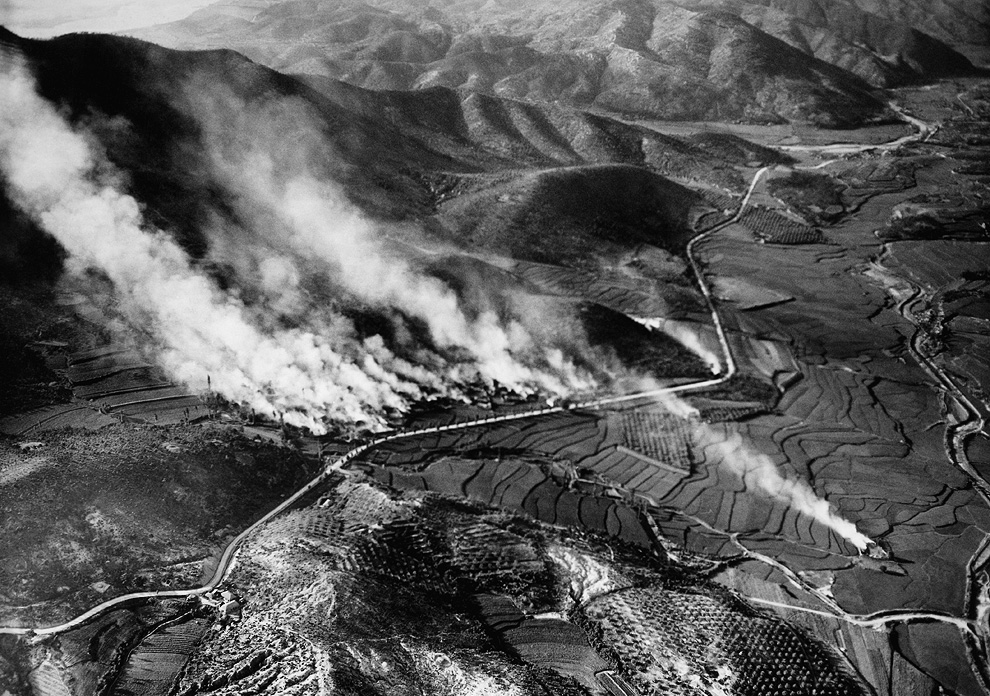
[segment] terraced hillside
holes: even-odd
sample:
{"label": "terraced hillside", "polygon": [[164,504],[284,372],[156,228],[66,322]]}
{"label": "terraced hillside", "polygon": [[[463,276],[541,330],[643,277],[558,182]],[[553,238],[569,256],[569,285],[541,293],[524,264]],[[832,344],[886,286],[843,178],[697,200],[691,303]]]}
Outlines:
{"label": "terraced hillside", "polygon": [[69,355],[68,379],[72,383],[74,396],[89,403],[91,407],[105,414],[112,414],[119,419],[163,425],[170,425],[208,418],[210,414],[206,403],[187,388],[169,382],[161,370],[141,357],[132,349],[111,345]]}
{"label": "terraced hillside", "polygon": [[[662,556],[633,545],[605,543],[599,534],[560,529],[478,504],[438,494],[400,493],[351,476],[329,482],[313,500],[262,530],[245,549],[230,583],[242,597],[242,618],[213,624],[204,634],[189,606],[167,606],[172,620],[137,644],[116,687],[120,693],[155,693],[171,689],[187,694],[262,692],[300,695],[324,689],[346,694],[466,693],[481,687],[517,694],[604,694],[617,687],[649,693],[650,682],[662,683],[670,694],[695,694],[708,687],[786,695],[799,694],[808,684],[825,695],[865,693],[837,655],[802,631],[738,601],[709,580],[681,571]],[[79,673],[104,674],[111,641],[133,633],[151,617],[127,616],[118,616],[119,629],[104,623],[92,643],[101,657],[76,657]],[[74,657],[92,630],[48,649],[52,662]],[[696,643],[722,624],[733,626],[716,652],[696,650]],[[636,641],[615,631],[633,616],[648,617],[636,623]],[[182,670],[188,648],[198,640],[200,644]]]}

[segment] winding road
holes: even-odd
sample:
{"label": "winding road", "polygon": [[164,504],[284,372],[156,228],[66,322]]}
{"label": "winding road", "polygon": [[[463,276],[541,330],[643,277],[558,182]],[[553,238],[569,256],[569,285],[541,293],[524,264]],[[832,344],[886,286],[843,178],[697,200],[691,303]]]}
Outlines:
{"label": "winding road", "polygon": [[[357,457],[385,443],[435,433],[458,430],[576,410],[591,410],[637,400],[645,400],[717,386],[730,380],[737,372],[737,365],[711,291],[695,252],[699,244],[722,229],[739,221],[760,179],[770,168],[764,167],[755,173],[746,194],[734,217],[695,236],[687,245],[686,254],[708,307],[719,341],[725,368],[714,378],[646,391],[541,408],[530,411],[494,416],[456,423],[397,432],[374,439],[354,448],[332,461],[313,479],[237,536],[226,546],[209,581],[200,587],[191,589],[138,592],[112,598],[59,625],[34,627],[0,626],[0,634],[22,635],[38,640],[73,629],[106,612],[149,599],[194,597],[208,593],[218,588],[229,576],[236,563],[238,552],[255,531],[290,508]],[[966,619],[928,612],[890,610],[866,616],[849,615],[836,603],[807,585],[799,576],[773,559],[745,548],[731,535],[733,542],[753,558],[778,568],[794,583],[820,597],[829,611],[784,604],[759,598],[747,598],[755,603],[818,614],[869,627],[916,620],[942,621],[957,626],[970,638],[971,657],[978,661],[987,654],[987,626],[977,618]],[[990,488],[969,465],[962,447],[964,437],[985,425],[978,411],[950,380],[920,349],[917,343],[920,339],[920,330],[911,340],[912,353],[934,380],[961,405],[968,415],[947,429],[947,452],[951,460],[968,474],[990,503]],[[925,139],[932,131],[932,127],[910,116],[891,104],[892,108],[917,129],[915,133],[881,145],[838,144],[823,146],[788,146],[782,150],[839,155],[870,150],[896,148],[906,143]],[[904,317],[913,321],[912,308],[921,291],[914,287],[914,292],[897,306]],[[973,586],[970,591],[974,597],[982,596],[981,588]],[[980,615],[984,608],[975,600]]]}
{"label": "winding road", "polygon": [[435,433],[464,429],[576,410],[595,409],[632,401],[651,399],[668,395],[713,387],[724,383],[736,375],[737,367],[710,289],[705,281],[702,269],[694,254],[695,249],[704,239],[739,220],[759,179],[768,170],[764,167],[755,174],[746,196],[734,217],[694,237],[687,245],[686,253],[709,309],[720,342],[726,369],[716,377],[700,381],[629,394],[547,407],[523,412],[487,417],[451,424],[396,432],[370,441],[350,450],[329,464],[312,480],[233,539],[225,548],[209,581],[200,587],[181,590],[165,590],[130,593],[109,599],[66,622],[57,625],[32,627],[0,626],[0,634],[32,636],[40,638],[59,634],[79,626],[108,611],[149,599],[178,598],[203,595],[217,589],[233,569],[237,553],[245,542],[255,531],[286,510],[326,481],[328,477],[365,452],[388,442]]}
{"label": "winding road", "polygon": [[[181,590],[165,590],[130,593],[109,599],[62,624],[38,627],[1,626],[0,634],[31,636],[39,638],[56,635],[77,627],[108,611],[149,599],[178,598],[202,595],[217,589],[233,569],[237,553],[245,542],[255,531],[286,510],[323,483],[335,472],[363,453],[388,442],[435,433],[464,429],[576,410],[595,409],[630,401],[643,400],[720,385],[733,377],[737,368],[710,290],[703,277],[702,270],[693,253],[694,248],[704,239],[738,220],[748,200],[749,194],[733,218],[714,227],[693,238],[687,247],[687,254],[709,308],[722,348],[726,369],[715,378],[630,394],[547,407],[523,412],[487,417],[451,424],[396,432],[370,441],[350,450],[329,464],[313,479],[233,539],[225,548],[209,581],[200,587]],[[757,171],[749,190],[750,194],[758,179],[766,170]]]}

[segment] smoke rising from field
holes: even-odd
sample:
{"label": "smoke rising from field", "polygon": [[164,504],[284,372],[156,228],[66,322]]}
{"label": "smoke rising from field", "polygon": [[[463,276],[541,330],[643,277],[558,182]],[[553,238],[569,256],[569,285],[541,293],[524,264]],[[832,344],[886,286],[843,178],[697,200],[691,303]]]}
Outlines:
{"label": "smoke rising from field", "polygon": [[[559,352],[538,350],[520,324],[502,325],[493,313],[470,318],[459,308],[456,295],[438,280],[414,273],[408,263],[386,257],[374,242],[373,227],[333,184],[298,169],[284,176],[261,164],[251,178],[229,179],[244,203],[239,211],[252,236],[220,219],[208,233],[211,259],[230,263],[238,270],[250,270],[242,287],[224,291],[167,235],[147,224],[137,200],[123,192],[122,178],[107,161],[95,139],[74,128],[36,92],[33,80],[11,55],[0,56],[0,167],[10,198],[66,249],[68,272],[99,271],[115,285],[117,310],[150,341],[160,363],[175,379],[202,389],[210,375],[214,390],[261,413],[283,415],[286,422],[323,432],[326,421],[382,425],[385,412],[404,410],[410,402],[430,394],[459,395],[460,384],[478,377],[522,390],[538,388],[560,394],[581,379]],[[379,336],[359,333],[350,319],[330,307],[315,307],[307,297],[306,279],[315,260],[324,263],[319,270],[368,304],[404,313],[427,324],[434,347],[458,356],[452,363],[436,351],[419,349],[402,358]],[[518,355],[530,356],[535,363],[523,364]],[[231,160],[224,166],[239,167],[244,160]]]}
{"label": "smoke rising from field", "polygon": [[[697,445],[704,451],[707,460],[716,462],[725,467],[742,481],[746,490],[769,497],[831,529],[861,551],[865,551],[872,540],[857,530],[855,524],[845,519],[835,512],[828,501],[819,497],[810,485],[804,480],[785,475],[774,461],[767,455],[754,449],[737,430],[730,428],[716,428],[698,421],[695,431]],[[697,417],[697,411],[691,405],[671,393],[661,398],[662,403],[672,413],[682,418]]]}

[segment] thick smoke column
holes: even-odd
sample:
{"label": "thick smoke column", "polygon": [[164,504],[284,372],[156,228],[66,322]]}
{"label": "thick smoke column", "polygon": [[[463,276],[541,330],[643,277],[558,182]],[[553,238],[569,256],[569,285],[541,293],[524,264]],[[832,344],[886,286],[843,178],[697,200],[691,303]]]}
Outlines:
{"label": "thick smoke column", "polygon": [[[145,226],[136,200],[116,189],[114,172],[86,137],[74,131],[50,104],[37,95],[32,81],[11,55],[0,55],[0,168],[12,200],[58,240],[69,254],[69,270],[99,269],[114,283],[124,316],[154,336],[164,366],[179,379],[201,386],[210,374],[215,388],[226,396],[263,412],[282,411],[288,422],[321,430],[323,417],[350,422],[361,420],[374,422],[385,407],[402,408],[406,399],[420,396],[420,386],[382,367],[373,351],[349,357],[338,352],[319,335],[305,330],[286,330],[274,333],[260,329],[243,303],[219,291],[207,277],[192,267],[184,251],[162,233]],[[377,355],[390,359],[383,346]]]}
{"label": "thick smoke column", "polygon": [[328,178],[326,170],[340,160],[323,131],[327,124],[305,102],[277,94],[250,103],[215,85],[203,85],[192,79],[186,89],[188,108],[202,128],[204,144],[212,165],[212,177],[228,191],[241,227],[236,242],[237,252],[262,256],[273,251],[324,264],[334,281],[360,302],[381,309],[395,310],[426,325],[432,344],[443,352],[468,356],[466,363],[455,361],[444,368],[448,381],[457,384],[479,376],[486,382],[496,381],[520,391],[536,387],[556,395],[593,386],[555,347],[540,346],[521,321],[497,316],[492,310],[469,316],[455,292],[439,279],[415,270],[404,257],[387,252],[382,240],[392,233],[415,236],[412,230],[375,224],[349,201],[341,186]]}
{"label": "thick smoke column", "polygon": [[[470,316],[460,307],[457,295],[437,278],[414,271],[407,261],[384,253],[378,228],[350,203],[336,184],[310,173],[303,163],[326,153],[326,143],[307,125],[314,137],[298,144],[286,132],[255,139],[256,148],[243,152],[237,140],[231,152],[213,144],[214,178],[226,186],[238,218],[234,222],[220,216],[207,231],[210,259],[237,269],[233,290],[221,291],[169,236],[145,224],[137,201],[121,191],[120,178],[92,138],[73,129],[34,89],[33,81],[11,56],[5,54],[0,72],[0,168],[12,200],[67,249],[69,271],[99,270],[114,284],[121,313],[151,339],[159,362],[178,380],[202,389],[209,374],[218,393],[263,413],[281,412],[288,423],[322,431],[326,421],[383,425],[386,412],[404,410],[410,402],[436,393],[459,397],[462,385],[480,378],[526,392],[538,388],[558,395],[589,384],[557,349],[540,347],[520,323],[485,312]],[[307,299],[305,283],[319,275],[343,292],[342,302],[356,301],[390,316],[410,317],[426,326],[435,352],[406,336],[391,346],[379,335],[364,335],[330,302]],[[248,110],[242,132],[250,139],[265,128],[276,129],[269,114]],[[199,114],[207,134],[217,114]]]}
{"label": "thick smoke column", "polygon": [[[422,321],[428,326],[431,338],[439,349],[462,349],[470,356],[469,369],[489,381],[493,380],[517,388],[535,384],[552,393],[566,393],[569,385],[556,375],[529,367],[516,359],[515,354],[534,354],[536,347],[526,331],[517,321],[504,326],[493,312],[484,312],[471,320],[465,314],[455,293],[438,279],[414,272],[402,258],[385,256],[379,244],[373,224],[356,210],[334,184],[303,175],[292,178],[283,184],[268,174],[267,158],[258,157],[249,167],[237,167],[242,172],[250,171],[251,175],[240,180],[237,188],[257,204],[262,203],[285,224],[285,234],[271,242],[284,244],[298,254],[313,256],[326,261],[334,272],[334,279],[359,299],[376,307],[394,308]],[[456,372],[450,376],[457,381],[468,379],[473,375]]]}
{"label": "thick smoke column", "polygon": [[[872,543],[871,539],[857,530],[856,525],[835,513],[827,500],[820,498],[806,481],[796,478],[786,477],[770,457],[753,449],[738,432],[730,430],[718,430],[698,421],[696,432],[698,444],[709,453],[711,459],[720,463],[741,479],[747,490],[770,497],[784,504],[789,508],[809,517],[831,529],[851,543],[862,552]],[[697,417],[697,411],[684,401],[671,394],[662,398],[665,407],[680,418]]]}

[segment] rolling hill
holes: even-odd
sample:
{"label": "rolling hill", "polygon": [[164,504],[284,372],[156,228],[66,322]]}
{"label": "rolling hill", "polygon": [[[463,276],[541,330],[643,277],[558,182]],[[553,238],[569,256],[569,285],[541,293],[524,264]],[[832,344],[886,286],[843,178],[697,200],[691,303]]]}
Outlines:
{"label": "rolling hill", "polygon": [[826,127],[847,127],[883,118],[887,114],[870,89],[973,71],[968,59],[899,18],[871,13],[846,0],[778,0],[762,2],[623,0],[601,3],[578,0],[533,3],[444,1],[424,6],[404,0],[345,2],[235,0],[210,6],[183,21],[139,31],[133,35],[178,48],[233,48],[279,71],[327,76],[372,89],[423,89],[440,86],[538,103],[558,103],[641,119],[708,120],[810,123]]}
{"label": "rolling hill", "polygon": [[[733,165],[747,163],[759,148],[728,136],[738,146],[728,158],[722,150],[715,156],[689,140],[670,137],[594,114],[436,88],[407,93],[370,91],[325,78],[299,78],[283,75],[229,51],[181,52],[129,38],[94,35],[71,35],[47,41],[25,40],[6,32],[1,39],[26,55],[42,94],[96,134],[112,163],[128,174],[130,191],[145,205],[148,219],[173,233],[193,256],[203,256],[209,243],[203,232],[210,217],[225,210],[223,185],[211,173],[202,110],[210,109],[210,123],[252,128],[242,113],[270,109],[276,132],[319,140],[329,156],[314,165],[314,171],[340,182],[352,200],[380,219],[413,219],[453,242],[459,233],[436,214],[440,199],[450,202],[455,178],[483,173],[496,174],[504,185],[529,181],[534,175],[556,180],[558,175],[535,175],[531,172],[592,167],[581,179],[605,177],[603,164],[629,165],[625,177],[646,185],[665,176],[684,181],[701,180],[732,189],[743,184]],[[8,243],[29,251],[27,238],[11,238]],[[679,197],[684,190],[668,181],[664,186]],[[13,264],[14,248],[4,256]],[[274,105],[293,104],[288,111]],[[303,132],[315,124],[316,133]]]}

